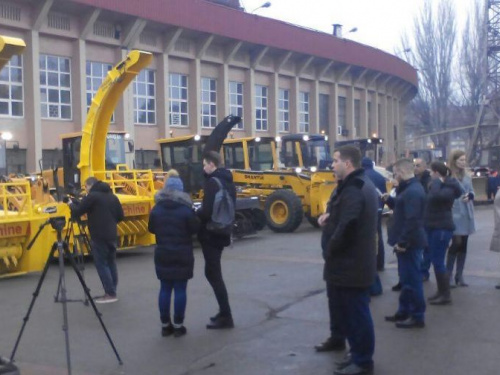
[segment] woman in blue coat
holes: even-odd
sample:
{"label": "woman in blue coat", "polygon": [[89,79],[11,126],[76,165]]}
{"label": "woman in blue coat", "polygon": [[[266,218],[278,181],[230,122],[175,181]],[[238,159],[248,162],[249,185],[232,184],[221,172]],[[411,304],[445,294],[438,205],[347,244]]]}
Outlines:
{"label": "woman in blue coat", "polygon": [[[151,233],[155,234],[156,240],[154,259],[156,274],[161,283],[159,295],[159,307],[162,326],[162,336],[173,335],[177,337],[184,335],[187,331],[183,324],[187,300],[187,281],[193,277],[194,262],[192,237],[198,231],[199,223],[192,207],[192,201],[188,194],[183,192],[183,184],[176,170],[171,170],[163,189],[158,192],[155,197],[156,204],[150,214],[148,228]],[[172,322],[170,312],[172,290],[174,293],[174,317]]]}
{"label": "woman in blue coat", "polygon": [[467,252],[468,237],[475,232],[474,206],[473,205],[474,193],[471,176],[466,171],[466,153],[460,150],[456,150],[451,153],[449,165],[453,177],[457,179],[462,191],[462,196],[455,200],[452,211],[455,228],[452,239],[451,245],[448,251],[447,260],[447,270],[449,274],[451,284],[455,260],[456,262],[456,271],[454,281],[457,286],[465,287],[469,285],[463,280],[463,273]]}

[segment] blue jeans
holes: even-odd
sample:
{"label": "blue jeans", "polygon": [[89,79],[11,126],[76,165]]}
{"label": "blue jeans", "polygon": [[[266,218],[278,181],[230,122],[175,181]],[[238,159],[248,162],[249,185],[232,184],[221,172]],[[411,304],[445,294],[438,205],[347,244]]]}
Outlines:
{"label": "blue jeans", "polygon": [[353,288],[333,286],[331,292],[331,300],[335,323],[338,324],[339,332],[341,337],[346,337],[349,344],[353,362],[359,366],[364,367],[372,367],[375,344],[375,338],[373,322],[369,306],[370,298],[368,288]]}
{"label": "blue jeans", "polygon": [[445,258],[446,252],[453,234],[453,230],[437,229],[426,229],[428,238],[428,245],[430,253],[432,263],[436,274],[442,274],[447,272],[445,264]]}
{"label": "blue jeans", "polygon": [[430,277],[430,273],[429,273],[431,265],[431,255],[429,246],[426,246],[423,251],[423,256],[421,260],[421,264],[420,269],[421,275],[427,279]]}
{"label": "blue jeans", "polygon": [[423,290],[422,279],[420,268],[422,254],[422,250],[408,250],[401,253],[397,253],[400,277],[402,288],[399,298],[399,302],[398,315],[412,316],[415,320],[423,322],[426,307]]}
{"label": "blue jeans", "polygon": [[109,241],[96,239],[92,239],[91,242],[92,253],[96,269],[106,294],[112,296],[116,296],[116,290],[118,282],[118,276],[116,264],[116,241]]}
{"label": "blue jeans", "polygon": [[174,290],[174,324],[183,324],[187,300],[187,280],[161,280],[161,285],[159,295],[159,301],[160,319],[163,324],[167,324],[171,322],[170,315],[170,311],[172,290]]}

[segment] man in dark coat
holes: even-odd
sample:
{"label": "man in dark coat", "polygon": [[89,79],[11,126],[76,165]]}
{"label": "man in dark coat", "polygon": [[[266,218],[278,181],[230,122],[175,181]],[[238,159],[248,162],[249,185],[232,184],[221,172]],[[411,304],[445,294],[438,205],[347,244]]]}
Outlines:
{"label": "man in dark coat", "polygon": [[231,242],[230,235],[214,233],[207,229],[207,224],[211,221],[215,196],[219,190],[219,185],[215,179],[217,178],[222,185],[233,199],[234,204],[236,200],[236,191],[231,172],[226,169],[221,167],[221,162],[220,155],[214,151],[209,151],[204,157],[203,164],[205,180],[203,190],[204,192],[202,205],[197,214],[201,221],[201,228],[199,234],[199,239],[202,249],[205,261],[205,276],[213,289],[219,306],[219,311],[215,316],[210,318],[210,323],[205,326],[209,329],[214,329],[233,328],[234,324],[230,307],[227,290],[222,276],[221,263],[221,258],[224,247],[229,246]]}
{"label": "man in dark coat", "polygon": [[423,160],[422,158],[418,158],[414,160],[414,170],[415,176],[422,185],[426,194],[428,193],[431,180],[431,176],[428,167],[427,163],[424,158]]}
{"label": "man in dark coat", "polygon": [[394,171],[398,185],[395,198],[384,196],[388,205],[393,211],[393,222],[388,231],[389,236],[388,243],[393,246],[398,258],[399,274],[402,287],[399,300],[399,306],[396,314],[385,317],[385,321],[394,322],[398,328],[424,328],[424,315],[426,307],[424,298],[420,266],[423,249],[426,245],[426,237],[423,225],[423,218],[425,203],[425,193],[423,187],[414,174],[413,162],[408,159],[402,159],[395,164]]}
{"label": "man in dark coat", "polygon": [[[372,160],[365,156],[362,160],[362,166],[365,171],[365,175],[369,178],[378,190],[379,194],[385,194],[387,191],[386,184],[386,180],[381,174],[374,170],[374,164]],[[382,230],[382,213],[384,204],[380,198],[379,200],[379,204],[377,228],[378,245],[377,254],[377,270],[381,271],[384,270],[385,264],[385,253],[383,237]]]}
{"label": "man in dark coat", "polygon": [[87,213],[89,233],[90,231],[92,254],[97,271],[103,285],[105,295],[95,300],[96,303],[111,303],[117,301],[116,290],[118,282],[118,274],[116,264],[117,230],[117,224],[124,219],[124,215],[122,207],[118,199],[112,192],[111,188],[107,183],[100,181],[94,177],[89,177],[85,183],[85,187],[87,194],[78,205],[75,203],[70,205],[73,216],[79,217]]}
{"label": "man in dark coat", "polygon": [[324,270],[324,278],[326,282],[331,324],[338,330],[337,335],[348,339],[351,353],[342,361],[338,363],[338,367],[334,374],[345,375],[372,374],[373,370],[373,358],[375,340],[373,323],[369,307],[369,289],[375,280],[376,268],[376,245],[377,213],[379,205],[376,189],[361,167],[361,155],[358,148],[351,146],[343,146],[334,152],[333,157],[332,169],[338,181],[338,186],[331,196],[326,213],[320,216],[318,223],[323,229],[321,241],[325,263]]}
{"label": "man in dark coat", "polygon": [[[187,193],[183,192],[183,184],[176,170],[170,170],[164,187],[155,196],[156,203],[151,212],[148,225],[149,232],[155,234],[156,242],[154,257],[156,275],[161,284],[159,295],[159,301],[160,317],[162,325],[162,336],[168,336],[172,334],[177,338],[187,333],[187,329],[183,326],[187,299],[187,283],[193,276],[194,261],[192,236],[199,230],[199,222],[193,210],[191,199]],[[174,291],[174,318],[172,323],[170,312],[172,291]]]}

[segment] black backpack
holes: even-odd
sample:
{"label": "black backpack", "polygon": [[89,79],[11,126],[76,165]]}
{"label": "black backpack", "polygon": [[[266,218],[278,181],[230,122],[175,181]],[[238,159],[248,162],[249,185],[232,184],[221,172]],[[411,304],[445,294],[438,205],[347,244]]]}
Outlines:
{"label": "black backpack", "polygon": [[226,188],[223,185],[218,178],[214,177],[212,178],[217,182],[219,189],[215,195],[211,220],[207,224],[207,230],[215,234],[230,235],[232,232],[233,225],[235,218],[235,211],[234,202]]}

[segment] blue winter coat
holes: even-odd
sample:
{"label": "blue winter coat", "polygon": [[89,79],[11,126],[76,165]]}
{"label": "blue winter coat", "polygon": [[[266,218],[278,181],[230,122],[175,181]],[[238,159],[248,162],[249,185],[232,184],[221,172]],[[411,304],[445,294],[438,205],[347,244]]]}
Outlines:
{"label": "blue winter coat", "polygon": [[199,230],[199,222],[192,208],[192,203],[189,195],[183,192],[161,189],[155,197],[156,204],[152,209],[149,220],[148,228],[151,233],[155,234],[156,242],[154,257],[155,268],[158,279],[163,280],[186,280],[193,277],[194,260],[193,251],[193,235]]}
{"label": "blue winter coat", "polygon": [[393,211],[392,223],[388,228],[388,243],[392,246],[399,245],[409,250],[423,249],[427,245],[423,222],[425,199],[426,199],[424,189],[420,182],[415,177],[400,183],[396,191],[396,197],[388,199],[387,204]]}
{"label": "blue winter coat", "polygon": [[[473,200],[469,199],[466,203],[462,198],[457,198],[454,202],[452,210],[453,221],[455,225],[454,235],[466,236],[475,232],[475,224]],[[466,174],[462,180],[458,180],[462,190],[462,194],[469,194],[470,198],[474,198],[474,192],[472,182],[472,178]]]}

